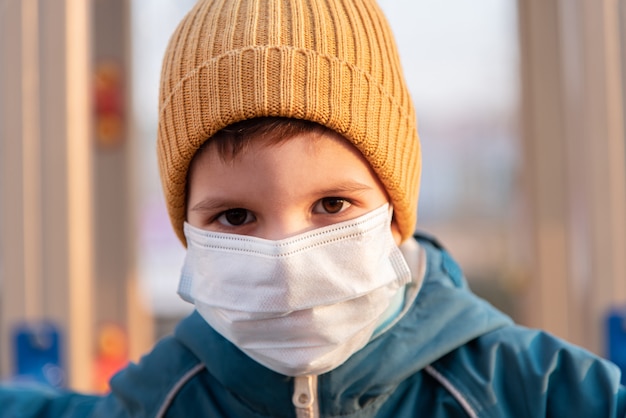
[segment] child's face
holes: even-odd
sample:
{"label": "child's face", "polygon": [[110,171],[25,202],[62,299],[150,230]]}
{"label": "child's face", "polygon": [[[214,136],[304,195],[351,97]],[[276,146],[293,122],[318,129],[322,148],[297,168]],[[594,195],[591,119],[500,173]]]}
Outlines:
{"label": "child's face", "polygon": [[[250,141],[250,146],[231,160],[224,160],[211,144],[196,157],[190,168],[188,191],[187,222],[196,227],[207,230],[253,236],[273,240],[278,240],[328,225],[358,217],[385,204],[388,200],[385,190],[363,156],[345,139],[332,133],[320,134],[305,133],[275,144],[269,144],[263,138],[255,138]],[[394,222],[391,228],[398,243],[400,237]]]}

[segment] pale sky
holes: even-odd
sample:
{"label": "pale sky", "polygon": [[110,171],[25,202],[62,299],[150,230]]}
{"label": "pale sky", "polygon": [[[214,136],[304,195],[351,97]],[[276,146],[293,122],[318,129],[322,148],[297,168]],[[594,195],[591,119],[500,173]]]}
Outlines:
{"label": "pale sky", "polygon": [[396,37],[406,77],[419,113],[431,108],[437,112],[452,112],[458,108],[481,106],[514,106],[517,101],[518,63],[516,4],[515,0],[378,0],[381,7],[385,12]]}

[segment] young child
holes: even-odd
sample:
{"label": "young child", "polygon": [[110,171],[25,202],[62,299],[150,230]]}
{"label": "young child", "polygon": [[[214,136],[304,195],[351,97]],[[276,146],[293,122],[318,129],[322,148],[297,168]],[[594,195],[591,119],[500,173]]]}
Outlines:
{"label": "young child", "polygon": [[414,109],[405,84],[390,29],[374,0],[200,0],[181,23],[171,39],[164,61],[160,100],[158,152],[162,183],[173,227],[188,250],[178,292],[197,309],[136,365],[130,366],[111,379],[112,392],[104,397],[5,390],[0,396],[2,416],[186,417],[191,416],[242,418],[251,417],[626,417],[626,389],[619,384],[620,372],[614,365],[540,331],[517,327],[510,319],[471,293],[456,262],[433,240],[414,234],[421,161]]}

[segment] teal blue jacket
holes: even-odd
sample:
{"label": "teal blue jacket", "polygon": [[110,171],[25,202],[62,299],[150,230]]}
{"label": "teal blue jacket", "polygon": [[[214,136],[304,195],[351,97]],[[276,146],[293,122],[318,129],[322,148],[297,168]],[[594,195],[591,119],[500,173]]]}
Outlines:
{"label": "teal blue jacket", "polygon": [[183,320],[172,336],[164,339],[136,365],[131,365],[111,379],[111,394],[103,397],[48,391],[0,388],[0,417],[214,417],[243,418],[312,416],[352,418],[363,417],[621,417],[626,417],[626,388],[620,385],[620,370],[612,364],[544,332],[515,326],[510,319],[470,292],[459,268],[449,255],[432,241],[420,240],[427,259],[425,278],[413,303],[399,321],[334,370],[308,380],[308,398],[298,397],[301,386],[292,378],[278,374],[253,361],[215,331],[196,313]]}

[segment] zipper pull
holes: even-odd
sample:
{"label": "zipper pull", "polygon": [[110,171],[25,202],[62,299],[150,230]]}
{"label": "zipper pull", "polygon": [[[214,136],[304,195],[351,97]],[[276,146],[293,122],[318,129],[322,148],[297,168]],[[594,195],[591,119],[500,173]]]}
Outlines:
{"label": "zipper pull", "polygon": [[311,375],[307,375],[303,376],[298,376],[294,377],[294,391],[292,401],[296,409],[296,413],[298,417],[315,417],[319,416],[316,400],[317,382],[317,376]]}
{"label": "zipper pull", "polygon": [[309,375],[303,376],[296,376],[294,379],[294,392],[292,400],[293,404],[298,408],[310,408],[315,400],[315,396],[313,390],[313,376]]}

